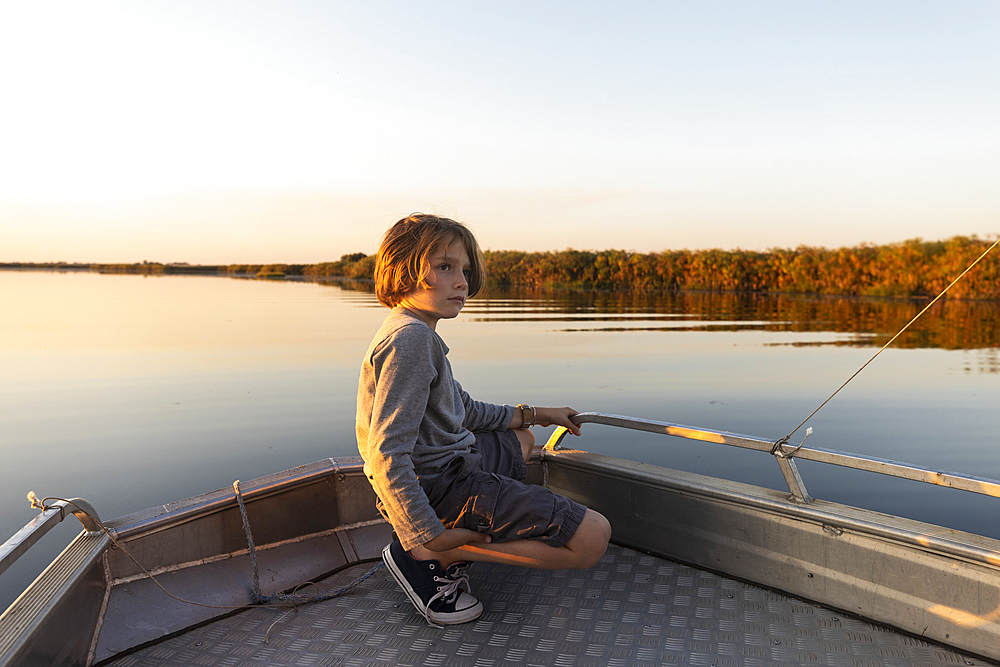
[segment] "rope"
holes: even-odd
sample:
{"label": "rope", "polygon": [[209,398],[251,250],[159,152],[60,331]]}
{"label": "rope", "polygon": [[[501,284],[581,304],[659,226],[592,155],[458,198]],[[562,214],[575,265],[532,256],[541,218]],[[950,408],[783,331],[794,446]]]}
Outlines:
{"label": "rope", "polygon": [[269,596],[262,593],[260,589],[257,558],[253,539],[241,490],[239,486],[240,482],[236,480],[233,485],[243,522],[244,531],[247,537],[253,576],[253,589],[250,593],[252,599],[257,605],[272,606],[298,606],[304,604],[329,600],[340,596],[367,580],[383,567],[383,563],[379,562],[366,573],[346,586],[328,594],[320,595],[314,595],[298,594],[294,592],[287,594],[279,592]]}
{"label": "rope", "polygon": [[325,601],[341,596],[373,576],[385,564],[377,562],[368,572],[347,585],[328,594],[320,595],[308,595],[295,593],[300,587],[313,583],[308,582],[295,588],[291,594],[277,593],[271,596],[263,595],[260,589],[258,569],[255,547],[238,480],[233,485],[241,512],[252,564],[253,588],[250,594],[253,605],[211,605],[185,599],[171,593],[132,555],[98,519],[72,501],[57,497],[46,497],[39,500],[33,491],[28,494],[28,498],[31,502],[31,507],[45,511],[57,508],[46,505],[46,501],[60,501],[72,505],[91,518],[117,548],[121,549],[146,576],[169,597],[183,603],[207,608],[231,610],[248,609],[261,606],[274,607],[295,607],[310,603]]}
{"label": "rope", "polygon": [[[787,435],[774,443],[773,453],[782,451],[781,447],[788,442],[792,435],[804,425],[821,409],[868,366],[883,351],[887,348],[919,318],[950,290],[963,277],[995,248],[1000,244],[1000,236],[996,241],[988,248],[902,328],[818,407]],[[801,444],[790,453],[786,452],[784,456],[789,456],[802,446]]]}
{"label": "rope", "polygon": [[251,598],[256,604],[264,603],[264,597],[260,590],[258,565],[254,543],[249,523],[245,506],[240,488],[240,481],[236,480],[233,484],[233,488],[237,499],[242,518],[244,530],[247,538],[249,554],[251,559],[253,580],[253,588],[251,592]]}

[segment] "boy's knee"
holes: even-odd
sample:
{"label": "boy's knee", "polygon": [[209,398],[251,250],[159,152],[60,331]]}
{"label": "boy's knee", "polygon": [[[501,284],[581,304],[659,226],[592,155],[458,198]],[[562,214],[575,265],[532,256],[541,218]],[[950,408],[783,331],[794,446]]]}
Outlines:
{"label": "boy's knee", "polygon": [[533,433],[527,429],[515,429],[515,433],[519,441],[523,457],[526,463],[530,459],[535,443],[535,439]]}
{"label": "boy's knee", "polygon": [[584,518],[573,537],[567,545],[577,556],[571,567],[582,569],[586,569],[594,566],[606,552],[611,535],[611,527],[609,522],[602,514],[587,508]]}
{"label": "boy's knee", "polygon": [[612,530],[610,523],[603,515],[595,511],[588,509],[588,514],[592,515],[592,523],[593,539],[594,543],[600,551],[599,559],[605,552],[610,541]]}

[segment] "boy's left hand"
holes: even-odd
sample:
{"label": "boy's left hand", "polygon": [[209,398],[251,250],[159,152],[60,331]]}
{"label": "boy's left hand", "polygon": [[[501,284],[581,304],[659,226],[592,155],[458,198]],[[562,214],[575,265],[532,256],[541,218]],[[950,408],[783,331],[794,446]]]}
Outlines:
{"label": "boy's left hand", "polygon": [[554,425],[566,427],[573,435],[580,436],[580,427],[571,421],[571,417],[577,415],[578,411],[568,407],[555,408],[551,407],[535,407],[535,424],[544,427]]}

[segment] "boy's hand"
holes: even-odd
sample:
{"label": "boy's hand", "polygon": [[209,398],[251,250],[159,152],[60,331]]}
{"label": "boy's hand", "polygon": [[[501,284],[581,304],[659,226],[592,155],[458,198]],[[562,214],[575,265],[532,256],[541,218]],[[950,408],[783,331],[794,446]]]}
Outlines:
{"label": "boy's hand", "polygon": [[429,550],[437,552],[447,551],[470,543],[479,542],[491,542],[491,537],[486,534],[471,530],[462,528],[455,529],[445,529],[445,531],[422,545]]}
{"label": "boy's hand", "polygon": [[571,417],[577,415],[578,411],[568,407],[555,408],[547,407],[536,407],[535,410],[536,425],[544,427],[554,425],[566,427],[574,435],[580,436],[580,428],[571,421]]}

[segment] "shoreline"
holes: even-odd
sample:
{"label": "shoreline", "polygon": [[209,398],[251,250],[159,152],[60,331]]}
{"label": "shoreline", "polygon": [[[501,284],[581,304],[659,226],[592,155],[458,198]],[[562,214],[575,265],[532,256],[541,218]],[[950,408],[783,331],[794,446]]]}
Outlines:
{"label": "shoreline", "polygon": [[[902,301],[927,302],[935,297],[928,294],[901,294],[883,293],[875,294],[852,292],[779,290],[745,290],[697,287],[661,288],[620,288],[550,282],[542,285],[526,284],[505,284],[488,279],[487,286],[489,290],[522,294],[531,293],[589,292],[604,294],[656,295],[661,294],[726,294],[759,297],[797,297],[843,299],[862,301]],[[0,271],[59,273],[94,273],[102,275],[141,275],[147,277],[167,277],[190,276],[215,277],[248,280],[327,283],[346,283],[374,285],[373,279],[338,275],[315,275],[272,273],[232,272],[216,266],[173,265],[124,265],[131,268],[105,268],[107,265],[0,263]],[[1000,298],[984,296],[956,296],[945,294],[940,301],[996,303]]]}

